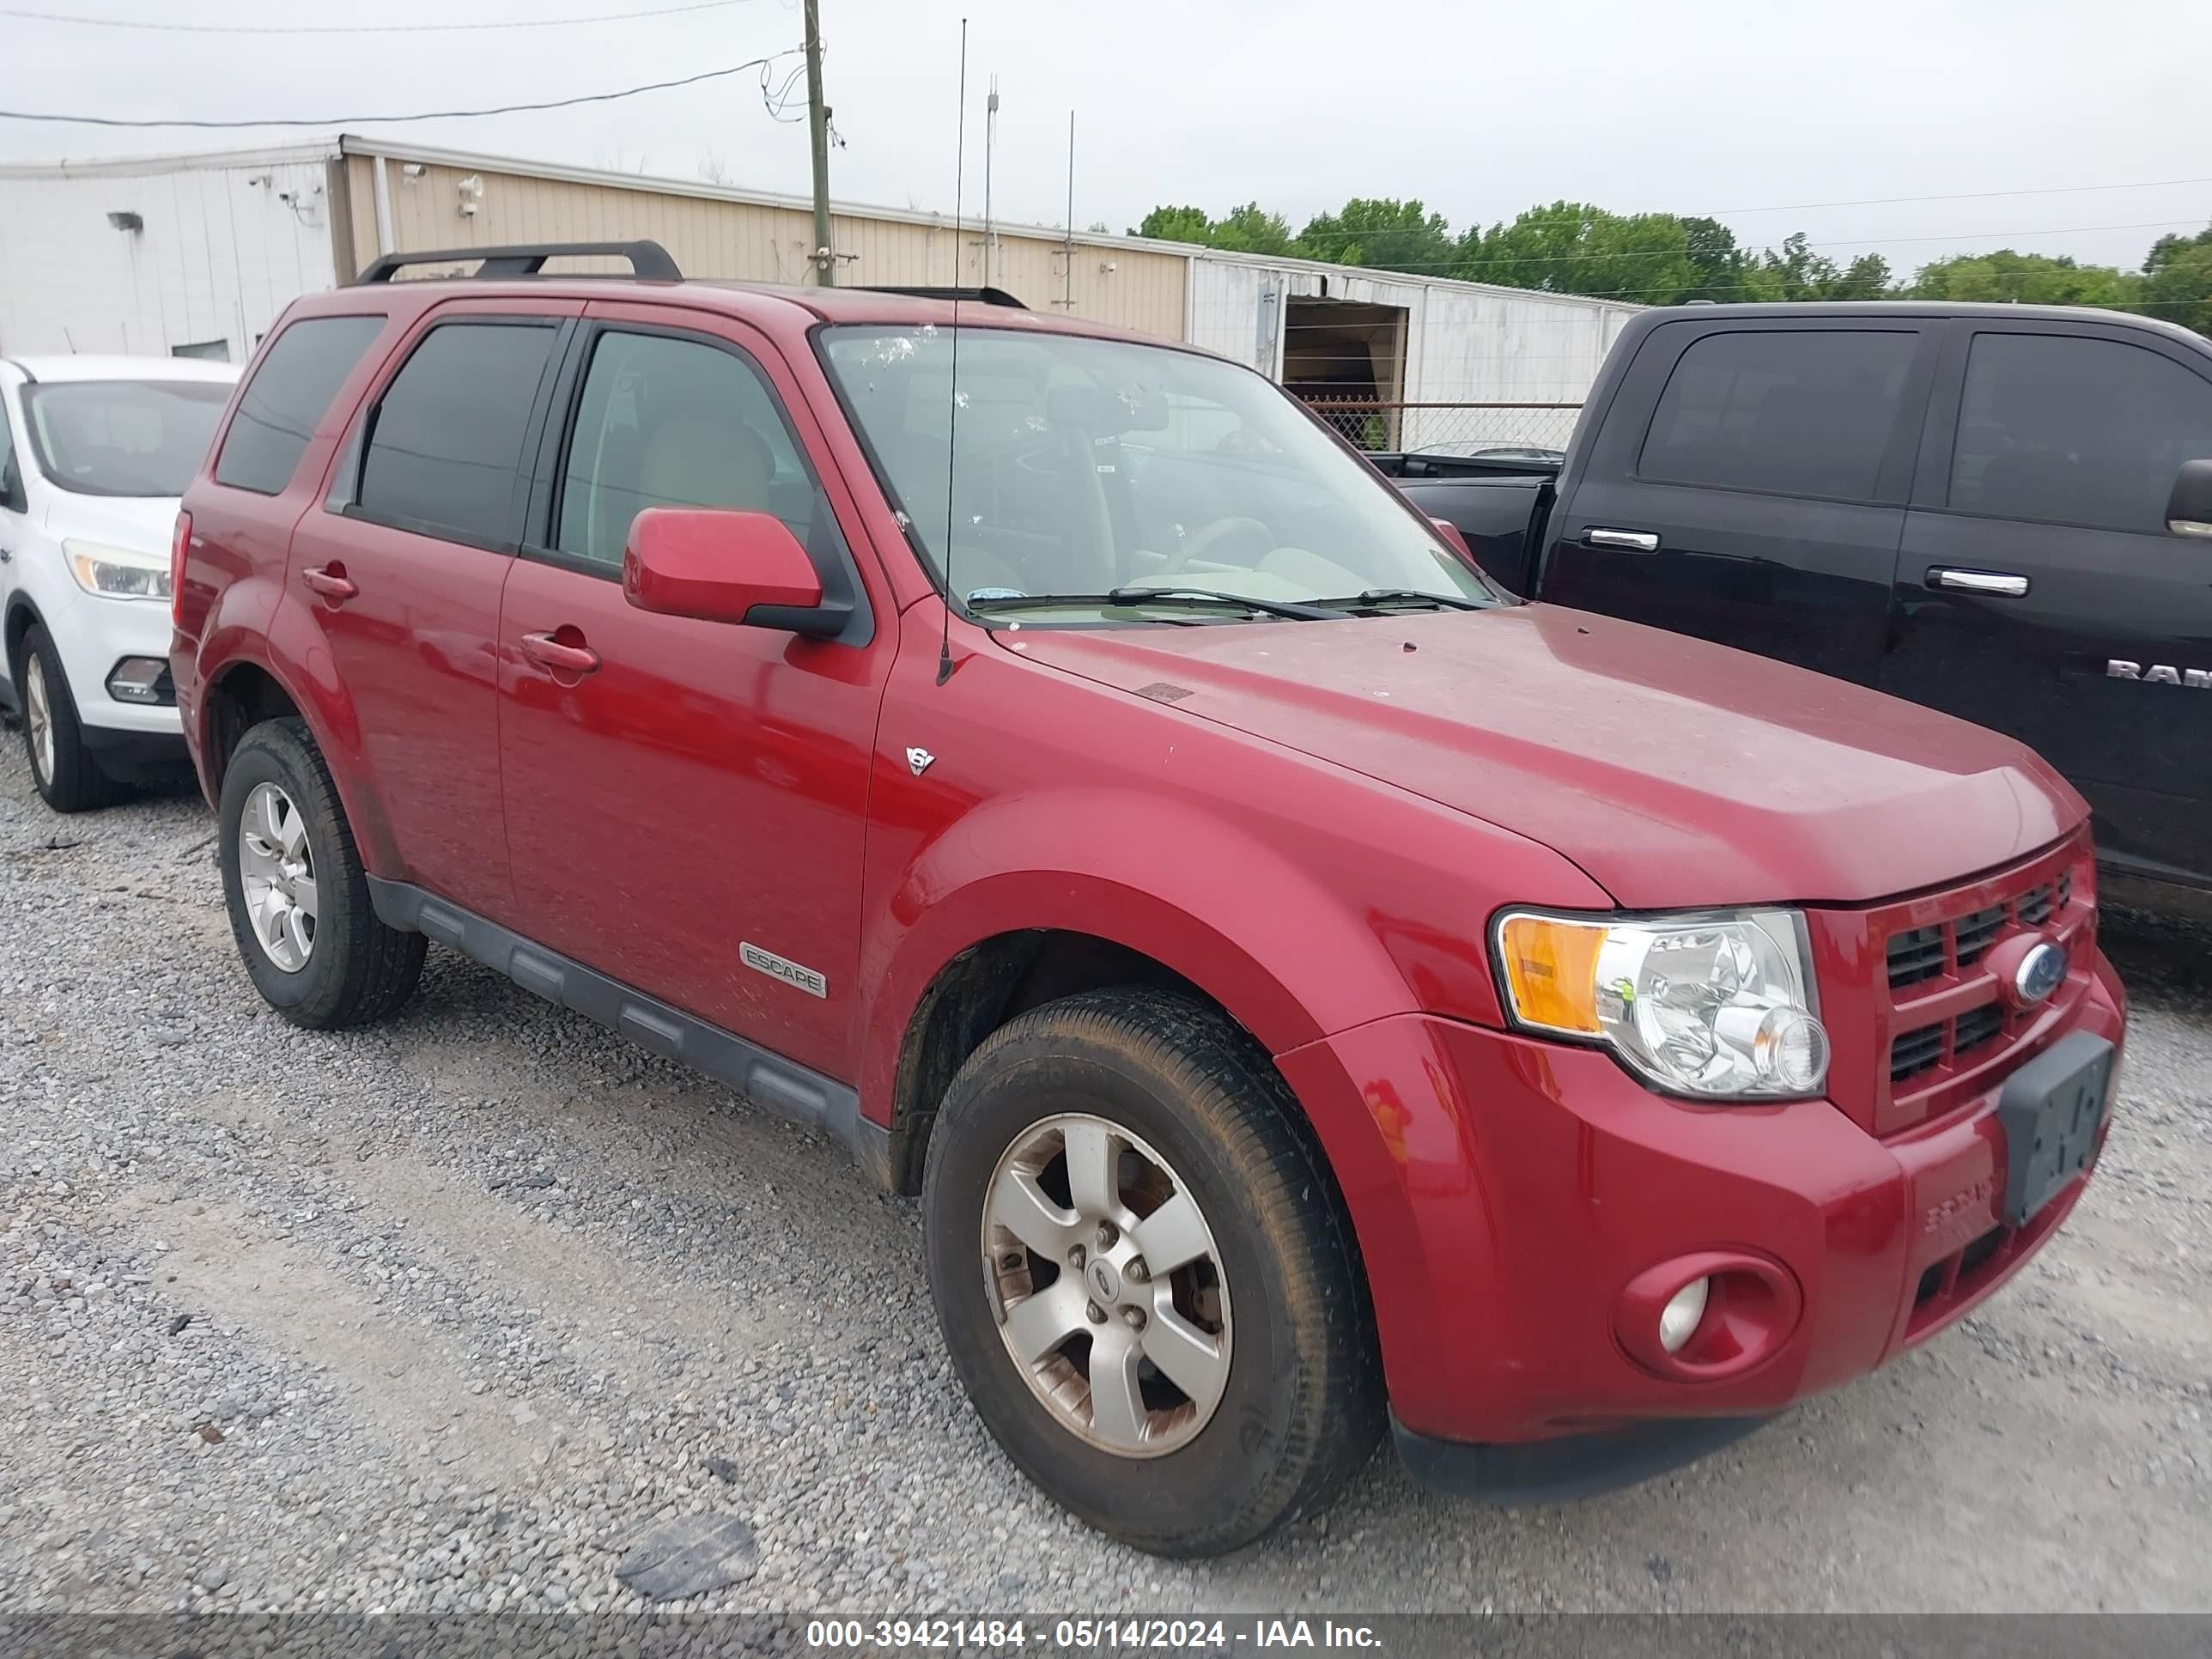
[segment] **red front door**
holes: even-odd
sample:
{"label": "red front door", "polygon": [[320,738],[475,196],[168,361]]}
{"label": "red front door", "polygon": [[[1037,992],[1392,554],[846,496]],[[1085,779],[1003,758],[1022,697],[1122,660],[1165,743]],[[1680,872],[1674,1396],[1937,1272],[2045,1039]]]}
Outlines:
{"label": "red front door", "polygon": [[848,1079],[869,757],[895,635],[880,598],[844,642],[650,615],[627,605],[619,579],[621,552],[635,512],[653,504],[748,507],[783,516],[818,563],[861,580],[845,536],[857,521],[842,482],[809,455],[819,438],[771,345],[730,319],[653,306],[593,305],[564,405],[567,430],[546,446],[558,482],[505,586],[499,640],[501,770],[520,932],[610,976],[830,1076]]}

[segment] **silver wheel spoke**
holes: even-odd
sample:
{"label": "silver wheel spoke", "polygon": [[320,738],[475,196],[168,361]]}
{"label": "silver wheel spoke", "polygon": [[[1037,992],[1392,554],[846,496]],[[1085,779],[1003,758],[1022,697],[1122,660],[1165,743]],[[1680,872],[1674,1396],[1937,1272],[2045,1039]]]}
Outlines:
{"label": "silver wheel spoke", "polygon": [[1075,1242],[1082,1218],[1060,1209],[1046,1196],[1032,1176],[1010,1167],[1000,1175],[994,1188],[990,1218],[1012,1234],[1032,1251],[1058,1261]]}
{"label": "silver wheel spoke", "polygon": [[1152,1275],[1157,1279],[1209,1254],[1212,1243],[1203,1218],[1188,1192],[1179,1192],[1140,1222],[1132,1234]]}
{"label": "silver wheel spoke", "polygon": [[254,786],[240,813],[236,859],[246,917],[257,944],[270,963],[286,974],[301,971],[312,954],[319,896],[307,847],[304,823],[294,803],[277,784],[266,782]]}
{"label": "silver wheel spoke", "polygon": [[1218,1400],[1226,1380],[1227,1366],[1220,1344],[1182,1319],[1163,1293],[1142,1334],[1142,1351],[1153,1364],[1204,1412]]}
{"label": "silver wheel spoke", "polygon": [[[984,1279],[1005,1351],[1042,1408],[1071,1436],[1100,1451],[1133,1460],[1170,1455],[1206,1432],[1222,1405],[1231,1364],[1233,1332],[1230,1289],[1212,1231],[1186,1182],[1136,1130],[1088,1112],[1041,1115],[1006,1146],[976,1203]],[[1041,1291],[1029,1287],[1053,1273]]]}
{"label": "silver wheel spoke", "polygon": [[1008,1311],[1004,1328],[1008,1345],[1026,1362],[1033,1364],[1063,1344],[1075,1331],[1086,1326],[1084,1292],[1073,1280],[1064,1279],[1028,1297]]}
{"label": "silver wheel spoke", "polygon": [[1089,1366],[1093,1432],[1109,1446],[1133,1450],[1143,1445],[1149,1413],[1139,1389],[1139,1369],[1143,1355],[1135,1341],[1118,1329],[1104,1329],[1093,1339]]}
{"label": "silver wheel spoke", "polygon": [[1093,1121],[1070,1124],[1063,1133],[1071,1200],[1078,1215],[1092,1221],[1111,1218],[1121,1211],[1115,1170],[1118,1151],[1115,1138],[1104,1124]]}

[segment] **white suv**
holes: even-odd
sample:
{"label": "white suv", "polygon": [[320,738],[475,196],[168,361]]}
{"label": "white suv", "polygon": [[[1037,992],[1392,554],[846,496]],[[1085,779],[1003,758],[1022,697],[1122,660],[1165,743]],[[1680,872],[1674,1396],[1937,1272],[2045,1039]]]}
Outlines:
{"label": "white suv", "polygon": [[106,804],[119,788],[186,762],[168,671],[170,554],[179,494],[199,468],[239,371],[229,365],[186,359],[71,356],[0,360],[0,705],[20,714],[35,785],[50,806],[67,813]]}

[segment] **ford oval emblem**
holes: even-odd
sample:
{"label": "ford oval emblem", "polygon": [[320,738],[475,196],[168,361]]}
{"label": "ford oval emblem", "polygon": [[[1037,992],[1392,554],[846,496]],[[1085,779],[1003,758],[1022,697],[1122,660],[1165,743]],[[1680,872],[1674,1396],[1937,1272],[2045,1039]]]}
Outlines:
{"label": "ford oval emblem", "polygon": [[2047,941],[2037,945],[2021,959],[2014,973],[2013,987],[2017,1000],[2021,1006],[2035,1006],[2049,998],[2064,981],[2069,965],[2069,954],[2063,946]]}

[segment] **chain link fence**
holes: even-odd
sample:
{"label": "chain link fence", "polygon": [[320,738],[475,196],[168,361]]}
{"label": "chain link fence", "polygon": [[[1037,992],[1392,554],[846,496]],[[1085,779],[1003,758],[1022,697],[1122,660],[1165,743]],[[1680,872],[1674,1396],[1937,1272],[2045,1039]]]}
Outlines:
{"label": "chain link fence", "polygon": [[1468,455],[1495,450],[1564,451],[1581,407],[1580,403],[1420,403],[1307,397],[1307,405],[1358,448],[1367,451],[1426,451]]}

